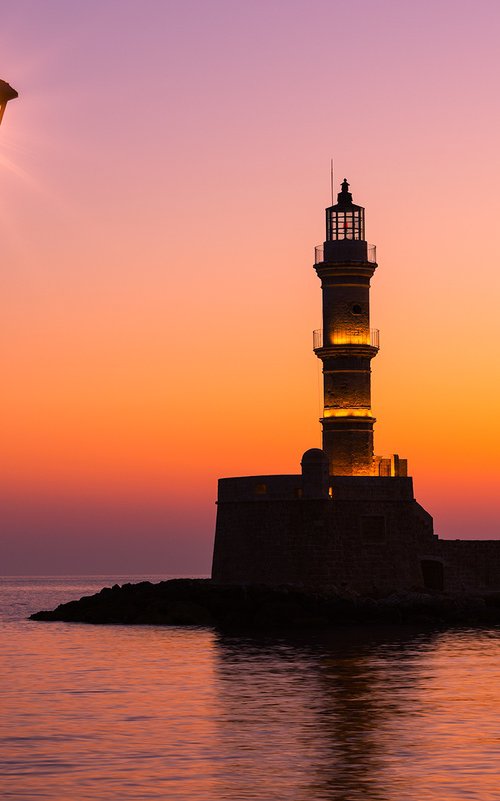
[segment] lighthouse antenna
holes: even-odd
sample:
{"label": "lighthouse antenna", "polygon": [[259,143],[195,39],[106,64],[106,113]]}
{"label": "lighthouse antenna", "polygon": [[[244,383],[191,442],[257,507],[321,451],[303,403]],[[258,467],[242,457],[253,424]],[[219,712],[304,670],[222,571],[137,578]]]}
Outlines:
{"label": "lighthouse antenna", "polygon": [[334,203],[334,160],[335,159],[331,158],[331,169],[330,173],[331,183],[331,204],[333,207]]}

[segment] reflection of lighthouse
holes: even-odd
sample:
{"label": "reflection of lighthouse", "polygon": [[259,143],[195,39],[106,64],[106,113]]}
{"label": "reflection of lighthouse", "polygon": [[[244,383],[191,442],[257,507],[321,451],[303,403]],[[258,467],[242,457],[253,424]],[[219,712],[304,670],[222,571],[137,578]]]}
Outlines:
{"label": "reflection of lighthouse", "polygon": [[314,350],[323,363],[324,384],[323,449],[328,456],[331,475],[368,476],[377,474],[404,475],[407,467],[396,457],[391,460],[374,459],[373,444],[373,427],[375,420],[371,411],[370,365],[379,348],[378,331],[370,329],[369,291],[371,278],[376,268],[375,246],[366,244],[364,228],[364,208],[353,204],[348,182],[344,178],[337,204],[326,209],[326,242],[315,250],[315,269],[322,282],[323,305],[323,329],[314,333]]}

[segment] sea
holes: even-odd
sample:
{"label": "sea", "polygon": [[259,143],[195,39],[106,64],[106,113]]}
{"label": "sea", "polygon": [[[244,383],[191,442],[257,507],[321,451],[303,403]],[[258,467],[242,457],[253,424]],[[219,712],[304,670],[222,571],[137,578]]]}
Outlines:
{"label": "sea", "polygon": [[0,622],[0,798],[21,801],[157,801],[255,801],[496,801],[500,799],[500,631],[492,630],[423,631],[393,628],[351,628],[297,635],[235,635],[198,627],[118,626],[33,622],[27,615],[115,584],[145,580],[159,581],[167,576],[67,576],[63,577],[10,577],[1,579]]}

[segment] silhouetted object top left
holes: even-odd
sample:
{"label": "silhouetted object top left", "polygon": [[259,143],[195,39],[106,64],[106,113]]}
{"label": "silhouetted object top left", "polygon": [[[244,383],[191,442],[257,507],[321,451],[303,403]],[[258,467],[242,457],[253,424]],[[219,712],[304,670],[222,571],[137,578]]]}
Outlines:
{"label": "silhouetted object top left", "polygon": [[6,82],[0,79],[0,124],[2,121],[3,117],[7,103],[11,100],[18,98],[18,92],[14,89]]}

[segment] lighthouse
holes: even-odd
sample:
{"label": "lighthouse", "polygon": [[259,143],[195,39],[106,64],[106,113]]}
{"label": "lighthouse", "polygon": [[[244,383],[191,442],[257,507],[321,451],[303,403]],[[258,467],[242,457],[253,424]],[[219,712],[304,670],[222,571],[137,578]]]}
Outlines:
{"label": "lighthouse", "polygon": [[[500,542],[494,541],[441,540],[434,532],[432,516],[415,500],[412,477],[408,476],[406,458],[374,456],[373,431],[375,421],[371,405],[371,364],[379,349],[379,333],[370,326],[370,283],[377,267],[375,247],[365,240],[365,209],[353,203],[348,182],[343,180],[337,203],[326,209],[326,240],[315,249],[314,267],[322,283],[323,327],[314,332],[314,352],[321,361],[324,375],[323,448],[310,448],[301,456],[301,473],[247,475],[218,479],[217,516],[211,580],[223,584],[283,586],[341,594],[345,591],[378,597],[402,591],[462,592],[500,589]],[[280,604],[266,608],[271,622]],[[298,608],[293,613],[302,621],[309,618]],[[253,590],[244,587],[249,599]]]}
{"label": "lighthouse", "polygon": [[326,209],[326,241],[315,249],[315,269],[321,281],[323,316],[323,327],[314,333],[314,351],[322,362],[323,376],[323,450],[328,455],[330,475],[369,476],[375,473],[373,438],[374,419],[371,409],[371,362],[379,350],[379,331],[370,327],[370,281],[377,267],[375,246],[369,245],[365,239],[365,209],[353,203],[348,181],[343,180],[337,203]]}
{"label": "lighthouse", "polygon": [[[315,251],[314,268],[322,284],[322,328],[314,332],[313,348],[323,367],[322,449],[310,448],[301,456],[301,474],[256,475],[220,478],[218,483],[217,514],[212,573],[212,580],[223,583],[286,585],[335,590],[344,586],[361,593],[381,593],[423,586],[435,589],[454,585],[463,566],[454,566],[455,558],[434,534],[432,517],[414,498],[412,478],[407,475],[407,461],[395,455],[384,457],[374,455],[374,418],[371,401],[371,365],[379,350],[379,334],[370,321],[370,284],[377,268],[376,249],[365,238],[365,209],[354,203],[348,182],[344,178],[335,204],[326,209],[326,239]],[[443,555],[454,565],[446,565],[446,581]]]}

